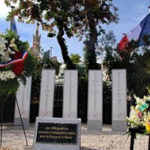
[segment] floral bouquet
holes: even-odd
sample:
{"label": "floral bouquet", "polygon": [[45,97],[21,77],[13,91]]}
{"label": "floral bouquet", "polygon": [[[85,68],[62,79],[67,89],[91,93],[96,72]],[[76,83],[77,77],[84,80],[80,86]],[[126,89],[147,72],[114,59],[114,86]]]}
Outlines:
{"label": "floral bouquet", "polygon": [[136,105],[135,106],[131,106],[130,114],[128,118],[127,119],[127,123],[128,121],[129,128],[136,129],[144,129],[146,133],[147,132],[150,132],[150,96],[145,96],[141,99],[135,96],[136,101]]}
{"label": "floral bouquet", "polygon": [[18,35],[14,32],[8,30],[7,29],[6,34],[0,34],[0,96],[12,94],[16,93],[17,90],[19,86],[19,82],[21,81],[24,83],[26,82],[26,78],[30,76],[31,76],[35,69],[36,64],[36,60],[28,50],[29,46],[30,45],[26,42],[23,42],[20,40]]}

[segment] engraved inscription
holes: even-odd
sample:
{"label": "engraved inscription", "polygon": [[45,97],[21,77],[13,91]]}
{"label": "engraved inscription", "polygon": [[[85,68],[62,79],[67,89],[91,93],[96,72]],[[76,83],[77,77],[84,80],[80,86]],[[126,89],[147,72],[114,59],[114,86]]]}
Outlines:
{"label": "engraved inscription", "polygon": [[39,143],[47,143],[64,144],[77,144],[77,124],[68,124],[62,123],[64,124],[56,123],[49,123],[41,122],[43,123],[38,123],[38,128],[36,142]]}
{"label": "engraved inscription", "polygon": [[116,70],[118,71],[114,71],[113,74],[113,120],[125,120],[126,118],[126,114],[127,116],[126,111],[126,74],[125,70]]}

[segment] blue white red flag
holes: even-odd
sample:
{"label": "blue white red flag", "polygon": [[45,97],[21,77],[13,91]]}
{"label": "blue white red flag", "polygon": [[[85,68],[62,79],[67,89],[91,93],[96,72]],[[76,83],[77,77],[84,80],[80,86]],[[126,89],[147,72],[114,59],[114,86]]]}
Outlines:
{"label": "blue white red flag", "polygon": [[138,41],[139,45],[139,47],[141,46],[145,46],[145,42],[143,41],[143,37],[146,35],[150,36],[150,14],[148,14],[140,23],[138,26],[133,29],[128,33],[124,35],[124,36],[121,40],[118,45],[118,50],[121,51],[125,50],[128,45],[130,41],[135,40],[133,41]]}
{"label": "blue white red flag", "polygon": [[15,21],[15,20],[14,16],[11,20],[10,25],[10,30],[16,32],[17,34],[17,29]]}

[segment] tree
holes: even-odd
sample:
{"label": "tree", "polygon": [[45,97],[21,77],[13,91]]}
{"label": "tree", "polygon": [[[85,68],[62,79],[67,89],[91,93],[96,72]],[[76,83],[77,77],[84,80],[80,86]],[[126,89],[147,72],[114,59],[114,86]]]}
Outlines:
{"label": "tree", "polygon": [[[116,12],[118,10],[112,4],[112,0],[71,0],[34,0],[36,1],[27,0],[21,1],[23,0],[5,0],[5,2],[9,7],[13,3],[19,2],[19,6],[15,8],[11,14],[17,15],[18,16],[20,21],[33,22],[36,20],[42,24],[44,30],[48,30],[49,32],[48,36],[51,37],[55,36],[57,33],[57,38],[59,45],[60,45],[62,54],[64,61],[69,69],[75,68],[69,56],[68,57],[68,52],[64,36],[66,34],[69,38],[73,36],[75,33],[80,39],[84,34],[86,37],[87,43],[87,47],[88,59],[89,63],[88,68],[91,69],[96,67],[96,62],[95,47],[97,43],[97,37],[104,31],[101,25],[105,23],[108,24],[111,22],[116,22],[118,19]],[[57,30],[55,30],[55,27],[57,27]]]}
{"label": "tree", "polygon": [[72,62],[69,56],[68,57],[68,52],[67,47],[64,36],[66,34],[69,38],[73,36],[71,32],[71,26],[70,24],[71,20],[70,20],[72,16],[70,15],[72,14],[71,9],[73,6],[73,5],[72,1],[64,0],[41,0],[37,0],[33,1],[29,0],[21,1],[23,0],[13,0],[15,1],[9,0],[5,0],[5,4],[6,2],[7,6],[11,6],[13,4],[18,2],[18,6],[13,9],[9,16],[10,17],[13,15],[17,15],[19,19],[19,21],[30,23],[35,23],[33,22],[37,21],[40,23],[41,23],[43,29],[48,31],[48,37],[52,37],[56,35],[57,36],[57,40],[60,46],[62,54],[64,61],[69,69],[74,69],[75,67]]}
{"label": "tree", "polygon": [[96,53],[95,53],[97,42],[98,36],[104,33],[104,28],[103,30],[102,24],[108,24],[112,22],[116,22],[116,24],[118,20],[117,9],[117,8],[113,6],[112,1],[113,0],[80,0],[80,17],[78,16],[76,16],[75,20],[82,28],[80,32],[81,33],[86,36],[85,46],[85,50],[87,59],[87,69],[94,69],[99,68],[99,66],[96,62]]}
{"label": "tree", "polygon": [[71,53],[71,59],[73,63],[77,63],[81,62],[81,59],[80,61],[81,57],[79,54],[75,54]]}

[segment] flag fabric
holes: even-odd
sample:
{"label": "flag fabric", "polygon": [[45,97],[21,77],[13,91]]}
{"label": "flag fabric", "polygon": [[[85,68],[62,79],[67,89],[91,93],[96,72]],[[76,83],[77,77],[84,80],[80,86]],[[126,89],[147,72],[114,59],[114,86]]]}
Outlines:
{"label": "flag fabric", "polygon": [[138,41],[139,47],[142,46],[146,46],[143,44],[145,44],[143,40],[143,37],[146,35],[150,35],[150,14],[148,14],[140,23],[140,24],[129,32],[130,33],[124,34],[124,36],[121,40],[118,45],[118,50],[120,51],[124,51],[125,49],[128,45],[130,41],[135,40],[133,41]]}
{"label": "flag fabric", "polygon": [[15,21],[15,20],[14,16],[11,20],[10,25],[10,30],[16,32],[17,34],[17,29]]}

